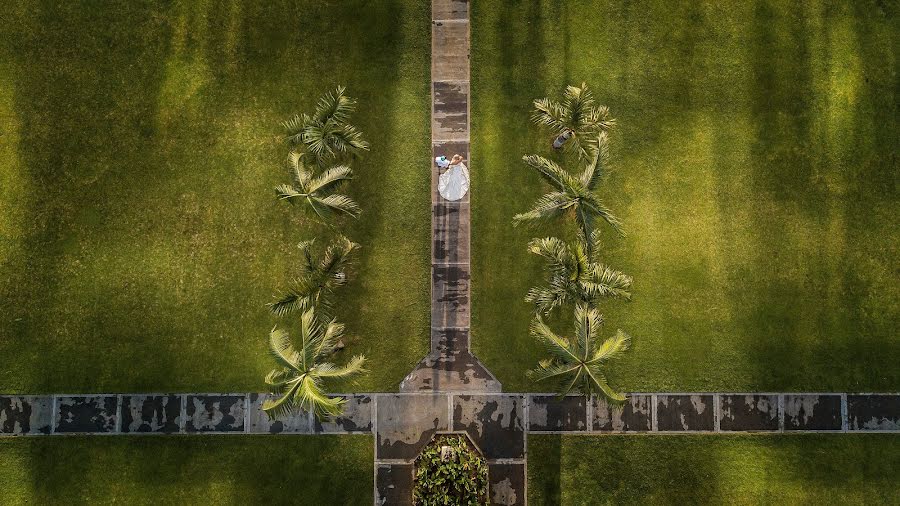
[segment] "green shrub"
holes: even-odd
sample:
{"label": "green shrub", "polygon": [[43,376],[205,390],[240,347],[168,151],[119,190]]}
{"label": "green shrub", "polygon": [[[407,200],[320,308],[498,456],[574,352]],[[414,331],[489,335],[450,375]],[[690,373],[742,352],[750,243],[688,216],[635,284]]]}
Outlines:
{"label": "green shrub", "polygon": [[[488,469],[486,463],[475,448],[471,445],[465,436],[457,435],[440,435],[426,446],[416,460],[414,490],[413,494],[414,504],[423,506],[442,505],[478,505],[487,504],[488,482]],[[442,447],[450,447],[446,460],[442,458]]]}

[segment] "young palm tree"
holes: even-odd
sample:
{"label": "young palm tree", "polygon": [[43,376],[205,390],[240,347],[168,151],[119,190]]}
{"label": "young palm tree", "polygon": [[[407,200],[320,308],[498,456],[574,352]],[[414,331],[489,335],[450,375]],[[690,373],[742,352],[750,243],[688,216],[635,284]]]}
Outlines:
{"label": "young palm tree", "polygon": [[631,294],[629,290],[632,284],[632,278],[599,262],[599,233],[595,231],[592,238],[593,248],[588,248],[582,236],[571,245],[555,237],[532,240],[529,244],[529,251],[547,260],[547,285],[530,289],[525,300],[534,304],[536,312],[548,314],[554,309],[570,303],[583,304],[594,307],[603,298],[612,297],[630,300]]}
{"label": "young palm tree", "polygon": [[603,370],[607,363],[628,349],[630,345],[630,337],[620,329],[614,336],[602,342],[598,342],[598,334],[603,322],[603,318],[597,309],[581,304],[575,308],[575,338],[570,339],[556,335],[542,320],[540,316],[536,316],[531,327],[531,334],[545,345],[552,357],[541,361],[537,368],[528,372],[528,376],[535,381],[552,381],[561,397],[571,392],[587,395],[599,393],[613,401],[620,402],[625,400],[624,395],[613,390],[608,383]]}
{"label": "young palm tree", "polygon": [[608,130],[615,124],[615,120],[611,118],[608,107],[595,104],[592,92],[588,88],[586,84],[582,83],[581,87],[567,86],[563,101],[559,102],[546,98],[534,100],[534,112],[532,116],[533,122],[549,129],[554,136],[553,147],[557,149],[564,148],[577,153],[579,157],[586,160],[590,157],[590,148],[581,140],[594,141],[599,132]]}
{"label": "young palm tree", "polygon": [[[606,132],[600,132],[597,138],[597,144],[590,159],[586,164],[580,176],[576,177],[570,174],[552,161],[537,155],[527,155],[523,157],[524,162],[536,170],[552,186],[553,191],[540,198],[528,212],[517,214],[514,218],[514,225],[525,222],[549,219],[566,214],[574,216],[584,237],[592,237],[595,218],[600,217],[621,234],[621,223],[594,193],[608,163],[608,141]],[[588,248],[593,246],[588,242]]]}
{"label": "young palm tree", "polygon": [[359,205],[349,197],[335,192],[340,185],[353,178],[352,170],[348,167],[343,165],[332,167],[317,175],[304,164],[302,154],[295,152],[290,152],[288,159],[288,163],[293,175],[293,183],[278,185],[275,190],[278,197],[291,203],[298,201],[305,203],[319,216],[324,218],[335,213],[342,213],[357,218],[361,212]]}
{"label": "young palm tree", "polygon": [[356,101],[345,95],[345,87],[339,86],[334,92],[330,92],[320,98],[313,115],[300,114],[283,123],[289,142],[295,146],[304,146],[314,157],[319,167],[324,167],[329,162],[369,149],[369,145],[362,137],[362,133],[348,122],[356,106]]}
{"label": "young palm tree", "polygon": [[299,311],[307,311],[314,308],[327,316],[331,314],[332,304],[331,298],[336,288],[347,283],[347,267],[359,245],[341,235],[326,247],[320,259],[316,262],[311,251],[314,240],[304,241],[299,244],[303,257],[301,264],[301,274],[291,282],[289,287],[283,293],[276,296],[276,300],[269,304],[271,311],[278,316],[284,316]]}
{"label": "young palm tree", "polygon": [[313,309],[308,309],[302,314],[301,320],[299,349],[294,348],[288,333],[276,328],[271,331],[269,339],[269,351],[280,367],[268,373],[265,380],[275,394],[281,396],[276,400],[265,400],[263,410],[272,417],[278,418],[301,409],[313,413],[320,419],[340,415],[345,400],[341,398],[329,398],[324,391],[326,381],[337,379],[347,379],[366,372],[364,368],[365,356],[355,355],[345,366],[339,366],[325,360],[336,350],[336,344],[343,333],[345,327],[333,320],[324,325],[320,324]]}

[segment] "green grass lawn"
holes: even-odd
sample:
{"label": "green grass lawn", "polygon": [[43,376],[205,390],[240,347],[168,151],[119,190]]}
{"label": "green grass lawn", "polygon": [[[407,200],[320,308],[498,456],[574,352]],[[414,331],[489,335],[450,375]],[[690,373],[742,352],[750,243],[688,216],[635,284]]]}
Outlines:
{"label": "green grass lawn", "polygon": [[622,2],[576,0],[564,2],[472,2],[472,166],[473,348],[509,391],[535,390],[523,375],[543,354],[528,332],[530,308],[522,298],[540,277],[541,262],[524,250],[530,237],[555,234],[560,224],[513,230],[510,219],[545,191],[538,176],[519,160],[524,153],[548,154],[550,139],[530,124],[531,100],[545,96],[560,97],[566,84],[587,81],[620,122],[611,137],[614,169],[598,192],[625,222],[628,235],[623,240],[606,229],[605,261],[635,277],[634,302],[605,304],[609,334],[622,327],[634,337],[634,349],[612,372],[613,383],[629,391],[731,390],[736,391],[896,391],[900,381],[900,296],[897,146],[897,48],[898,19],[896,5],[883,2],[860,2],[825,5],[768,1],[703,3],[656,1]]}
{"label": "green grass lawn", "polygon": [[529,497],[531,505],[661,504],[897,504],[900,500],[897,472],[900,467],[900,438],[895,435],[835,435],[660,436],[631,436],[571,437],[537,436],[529,438]]}
{"label": "green grass lawn", "polygon": [[213,436],[160,438],[159,437],[76,437],[0,440],[0,503],[5,505],[38,504],[233,504],[371,505],[373,490],[372,438],[362,436]]}
{"label": "green grass lawn", "polygon": [[0,392],[249,391],[263,388],[262,378],[273,364],[266,354],[266,338],[275,321],[263,306],[295,271],[299,258],[295,243],[322,233],[291,206],[275,200],[274,185],[289,181],[279,123],[296,112],[310,111],[320,95],[343,83],[360,104],[353,121],[365,133],[373,148],[356,167],[357,178],[347,190],[364,208],[362,219],[343,228],[362,248],[356,281],[346,289],[339,313],[353,337],[345,354],[365,353],[373,370],[357,389],[392,390],[428,349],[430,220],[429,173],[429,117],[430,5],[415,0],[355,1],[244,1],[104,2],[6,2],[0,10]]}

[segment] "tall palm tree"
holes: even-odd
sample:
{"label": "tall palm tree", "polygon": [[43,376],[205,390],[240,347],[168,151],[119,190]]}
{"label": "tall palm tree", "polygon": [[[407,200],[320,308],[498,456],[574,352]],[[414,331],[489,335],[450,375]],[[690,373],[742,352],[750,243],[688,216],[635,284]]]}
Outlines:
{"label": "tall palm tree", "polygon": [[[601,131],[597,137],[597,143],[590,158],[578,177],[573,176],[554,162],[538,155],[527,155],[523,157],[525,163],[536,170],[552,187],[553,191],[541,197],[529,211],[514,216],[514,225],[526,222],[550,219],[566,214],[574,216],[584,237],[592,237],[595,218],[600,217],[622,235],[621,223],[603,203],[595,193],[607,165],[609,156],[607,134]],[[588,249],[593,246],[588,242]]]}
{"label": "tall palm tree", "polygon": [[318,261],[313,256],[311,249],[315,240],[305,241],[298,244],[303,256],[300,275],[292,281],[284,292],[276,296],[276,300],[269,304],[270,310],[278,316],[283,316],[299,311],[307,311],[311,309],[318,309],[322,315],[330,316],[332,307],[332,297],[336,288],[345,285],[348,277],[347,267],[359,245],[340,235],[327,246]]}
{"label": "tall palm tree", "polygon": [[528,376],[535,381],[552,381],[561,397],[572,392],[587,395],[598,393],[613,401],[622,402],[626,396],[613,390],[608,383],[603,370],[608,362],[625,352],[630,347],[630,337],[621,330],[601,343],[598,339],[598,334],[604,320],[598,310],[579,303],[575,310],[575,337],[571,339],[557,335],[543,322],[540,316],[536,316],[531,327],[531,334],[544,344],[552,358],[539,361],[538,367],[528,372]]}
{"label": "tall palm tree", "polygon": [[302,154],[295,152],[291,152],[288,157],[288,164],[293,176],[293,184],[280,184],[275,188],[278,198],[293,203],[297,201],[305,203],[320,217],[325,218],[335,213],[341,213],[357,218],[362,210],[357,203],[349,197],[335,192],[341,184],[353,178],[352,170],[347,166],[341,165],[330,168],[318,175],[304,164]]}
{"label": "tall palm tree", "polygon": [[345,327],[333,320],[324,325],[320,324],[313,309],[307,309],[300,318],[300,349],[294,347],[287,332],[277,328],[272,329],[269,338],[269,351],[279,366],[266,376],[265,381],[279,398],[275,400],[267,399],[262,406],[264,411],[271,416],[277,418],[299,410],[311,411],[320,419],[340,415],[345,400],[341,398],[329,398],[324,391],[325,383],[330,380],[351,378],[365,372],[365,357],[361,355],[354,356],[342,367],[325,360],[336,350],[336,344],[343,333]]}
{"label": "tall palm tree", "polygon": [[524,300],[534,304],[536,312],[548,314],[554,309],[570,303],[583,304],[594,306],[602,299],[607,297],[631,299],[632,277],[615,270],[600,262],[598,253],[599,249],[599,233],[595,231],[592,238],[594,245],[590,250],[581,236],[572,245],[554,237],[532,240],[528,247],[529,251],[544,258],[547,263],[547,285],[530,289]]}
{"label": "tall palm tree", "polygon": [[334,92],[330,92],[320,98],[313,115],[300,114],[283,123],[289,141],[292,145],[305,147],[314,157],[319,167],[323,167],[331,161],[342,159],[349,155],[354,155],[361,151],[369,149],[369,145],[362,137],[362,133],[349,123],[350,116],[355,110],[357,101],[345,95],[346,88],[340,85]]}
{"label": "tall palm tree", "polygon": [[558,149],[563,148],[567,150],[576,152],[581,159],[590,159],[590,149],[582,140],[592,142],[600,131],[607,131],[615,124],[615,120],[611,118],[608,106],[596,105],[592,93],[586,84],[582,83],[581,87],[567,86],[562,102],[555,101],[548,98],[539,99],[534,101],[534,111],[532,117],[533,122],[547,128],[554,135],[553,148]]}

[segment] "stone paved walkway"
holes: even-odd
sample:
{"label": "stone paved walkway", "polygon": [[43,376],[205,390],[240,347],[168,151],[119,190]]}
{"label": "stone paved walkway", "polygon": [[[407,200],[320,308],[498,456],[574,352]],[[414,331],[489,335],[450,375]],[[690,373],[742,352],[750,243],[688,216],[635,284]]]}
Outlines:
{"label": "stone paved walkway", "polygon": [[[437,188],[441,170],[430,162],[431,175],[432,229],[431,351],[403,381],[400,387],[401,392],[500,392],[501,385],[470,351],[470,195],[453,202],[442,199]],[[469,17],[467,0],[432,0],[432,121],[431,136],[434,156],[460,154],[466,159],[470,172],[474,170],[469,155]]]}

